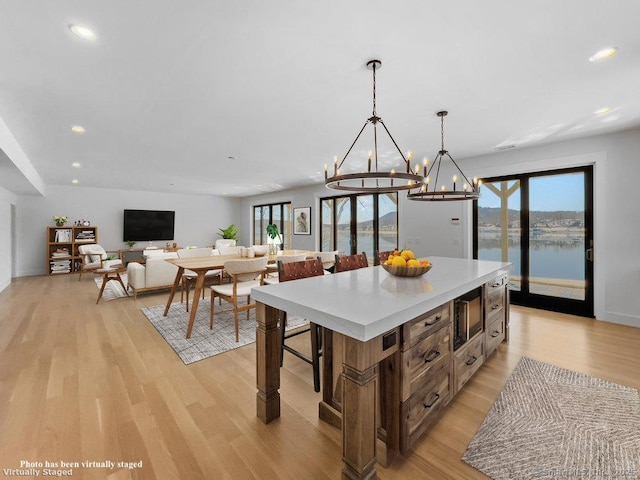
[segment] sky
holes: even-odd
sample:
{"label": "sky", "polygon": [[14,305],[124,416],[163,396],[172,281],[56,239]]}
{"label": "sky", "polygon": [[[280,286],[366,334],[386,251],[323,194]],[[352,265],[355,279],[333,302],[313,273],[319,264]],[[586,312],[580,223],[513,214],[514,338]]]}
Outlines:
{"label": "sky", "polygon": [[[584,173],[579,173],[556,175],[530,178],[529,183],[530,194],[529,209],[533,211],[556,211],[560,210],[579,211],[584,211]],[[483,185],[479,202],[480,207],[487,207],[496,208],[500,207],[500,201],[498,197]],[[508,208],[516,210],[520,209],[520,199],[519,190],[508,199]],[[508,186],[513,185],[514,181],[509,181]]]}

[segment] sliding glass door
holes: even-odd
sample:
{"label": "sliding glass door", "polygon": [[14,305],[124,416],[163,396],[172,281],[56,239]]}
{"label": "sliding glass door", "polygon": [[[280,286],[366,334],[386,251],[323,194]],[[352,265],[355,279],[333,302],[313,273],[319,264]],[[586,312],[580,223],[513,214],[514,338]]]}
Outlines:
{"label": "sliding glass door", "polygon": [[474,211],[475,232],[474,237],[474,256],[480,259],[508,261],[514,264],[510,281],[511,298],[513,303],[593,317],[593,270],[592,167],[579,168],[496,178],[488,178],[483,181],[481,196]]}

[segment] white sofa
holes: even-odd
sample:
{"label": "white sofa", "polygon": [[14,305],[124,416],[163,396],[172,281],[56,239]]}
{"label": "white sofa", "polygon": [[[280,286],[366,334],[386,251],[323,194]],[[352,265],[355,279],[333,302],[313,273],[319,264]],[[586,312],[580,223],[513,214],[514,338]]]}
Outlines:
{"label": "white sofa", "polygon": [[178,258],[177,253],[173,252],[155,254],[147,259],[145,264],[132,262],[127,265],[127,282],[133,293],[134,301],[138,293],[155,290],[168,289],[172,288],[178,269],[176,266],[164,260],[171,258]]}

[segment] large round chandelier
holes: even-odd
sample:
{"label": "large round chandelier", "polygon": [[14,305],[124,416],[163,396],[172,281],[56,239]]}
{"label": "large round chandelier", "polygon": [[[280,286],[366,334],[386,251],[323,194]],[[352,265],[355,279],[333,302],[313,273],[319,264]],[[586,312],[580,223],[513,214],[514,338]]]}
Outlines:
{"label": "large round chandelier", "polygon": [[[424,176],[423,183],[417,191],[408,193],[407,197],[411,200],[418,201],[441,201],[474,200],[480,198],[479,190],[481,181],[476,178],[470,181],[463,172],[444,146],[444,118],[449,112],[440,110],[437,114],[441,121],[441,149],[427,171],[426,163],[424,167]],[[455,174],[451,177],[446,177],[448,183],[448,178],[451,178],[451,184],[445,183],[441,179],[441,168],[444,162],[448,158],[453,167],[449,166],[448,171]],[[435,178],[431,177],[433,170]],[[443,172],[443,176],[447,174]]]}
{"label": "large round chandelier", "polygon": [[[373,105],[372,116],[368,118],[341,161],[335,156],[333,168],[333,174],[329,177],[329,168],[325,164],[325,186],[332,189],[359,192],[387,192],[414,189],[422,184],[423,178],[419,173],[421,168],[417,165],[415,174],[411,168],[411,154],[405,156],[402,152],[381,118],[376,114],[376,71],[381,68],[381,60],[371,60],[367,62],[366,67],[373,72]],[[373,127],[373,148],[369,153],[365,170],[355,173],[342,173],[343,166],[353,148],[365,129],[370,123]],[[390,170],[390,171],[379,170],[378,157],[378,140],[377,129],[378,123],[382,126],[400,155],[404,163],[401,171]]]}

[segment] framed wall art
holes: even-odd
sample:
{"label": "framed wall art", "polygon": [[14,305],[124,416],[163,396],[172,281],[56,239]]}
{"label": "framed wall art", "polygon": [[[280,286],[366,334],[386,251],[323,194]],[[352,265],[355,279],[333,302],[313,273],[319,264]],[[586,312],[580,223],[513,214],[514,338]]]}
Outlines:
{"label": "framed wall art", "polygon": [[302,207],[298,208],[293,208],[294,218],[294,224],[293,233],[296,235],[311,235],[311,207]]}

